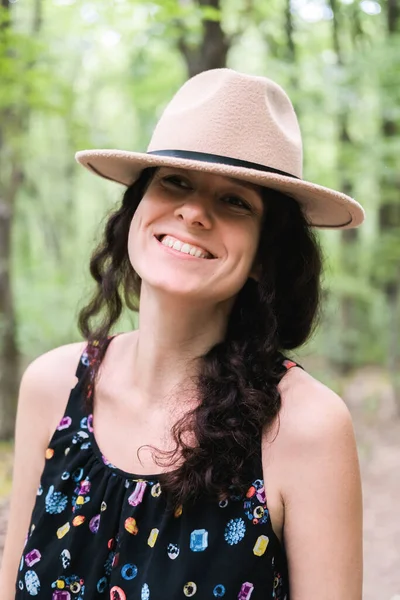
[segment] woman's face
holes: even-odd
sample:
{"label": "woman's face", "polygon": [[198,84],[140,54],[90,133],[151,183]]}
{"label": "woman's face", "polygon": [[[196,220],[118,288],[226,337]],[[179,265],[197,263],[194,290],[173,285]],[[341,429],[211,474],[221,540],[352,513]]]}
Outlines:
{"label": "woman's face", "polygon": [[222,176],[180,169],[163,167],[157,170],[133,217],[129,231],[128,252],[132,266],[145,284],[174,295],[204,301],[221,302],[233,297],[240,291],[249,276],[255,273],[255,260],[261,230],[264,207],[259,186]]}

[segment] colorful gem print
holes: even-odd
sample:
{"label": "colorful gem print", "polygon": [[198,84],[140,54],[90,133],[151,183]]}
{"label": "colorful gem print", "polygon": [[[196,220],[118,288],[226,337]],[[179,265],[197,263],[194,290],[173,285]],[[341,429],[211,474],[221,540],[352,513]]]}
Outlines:
{"label": "colorful gem print", "polygon": [[266,504],[266,499],[265,495],[264,484],[262,480],[255,480],[247,492],[245,501],[244,502],[244,510],[247,517],[250,520],[255,524],[263,524],[267,522],[269,513],[268,512]]}
{"label": "colorful gem print", "polygon": [[89,528],[92,533],[97,533],[99,529],[100,523],[100,514],[97,515],[96,515],[90,520],[89,524]]}
{"label": "colorful gem print", "polygon": [[70,528],[70,523],[68,522],[66,523],[58,529],[56,533],[58,538],[61,539],[69,532]]}
{"label": "colorful gem print", "polygon": [[108,584],[108,580],[107,577],[102,577],[97,583],[97,590],[99,593],[103,593],[106,589]]}
{"label": "colorful gem print", "polygon": [[128,581],[133,579],[137,576],[138,570],[135,564],[126,564],[122,567],[121,571],[121,575],[123,579],[128,580]]}
{"label": "colorful gem print", "polygon": [[244,537],[246,530],[246,526],[244,520],[241,518],[234,518],[229,521],[226,527],[225,531],[224,538],[229,545],[234,545],[239,543]]}
{"label": "colorful gem print", "polygon": [[151,489],[151,495],[154,497],[158,497],[160,496],[162,491],[159,483],[157,483],[153,485]]}
{"label": "colorful gem print", "polygon": [[138,533],[138,529],[135,518],[129,517],[125,520],[125,529],[130,533],[134,535],[135,535]]}
{"label": "colorful gem print", "polygon": [[39,550],[35,549],[31,551],[25,556],[25,561],[26,565],[30,568],[40,561],[41,557]]}
{"label": "colorful gem print", "polygon": [[274,585],[273,594],[272,596],[275,600],[275,598],[279,599],[282,597],[281,594],[282,593],[283,581],[280,573],[275,573],[274,581]]}
{"label": "colorful gem print", "polygon": [[173,543],[170,543],[167,548],[167,553],[170,559],[174,560],[175,559],[178,557],[180,551],[178,545]]}
{"label": "colorful gem print", "polygon": [[147,542],[150,547],[154,547],[155,544],[158,536],[159,531],[157,528],[153,528],[151,531]]}
{"label": "colorful gem print", "polygon": [[61,431],[70,427],[72,423],[72,421],[71,417],[67,416],[66,416],[62,418],[57,428],[57,430]]}
{"label": "colorful gem print", "polygon": [[250,600],[252,593],[254,589],[254,585],[252,583],[246,582],[245,581],[242,586],[238,596],[238,600]]}
{"label": "colorful gem print", "polygon": [[113,586],[110,591],[110,600],[126,600],[126,595],[124,591],[121,588],[117,586]]}
{"label": "colorful gem print", "polygon": [[68,502],[68,498],[60,492],[55,491],[54,485],[51,485],[46,496],[45,501],[46,512],[50,514],[59,514],[65,510],[67,506]]}
{"label": "colorful gem print", "polygon": [[264,535],[260,535],[262,536],[259,536],[254,546],[253,551],[254,555],[258,556],[262,556],[265,552],[267,548],[269,542],[269,538]]}
{"label": "colorful gem print", "polygon": [[84,596],[85,589],[84,580],[76,575],[74,574],[67,577],[61,576],[55,581],[52,584],[53,592],[52,596],[52,600],[83,600]]}
{"label": "colorful gem print", "polygon": [[60,557],[60,558],[63,569],[67,569],[70,565],[71,559],[71,555],[68,549],[65,549],[61,552]]}
{"label": "colorful gem print", "polygon": [[144,482],[137,482],[134,490],[130,496],[129,495],[128,501],[131,506],[137,506],[142,502],[144,493],[146,488],[146,483]]}
{"label": "colorful gem print", "polygon": [[141,600],[149,600],[150,598],[150,592],[149,587],[147,583],[144,583],[142,587],[141,594]]}
{"label": "colorful gem print", "polygon": [[213,591],[213,595],[218,598],[223,597],[225,594],[226,589],[225,588],[222,584],[217,584],[219,585],[216,585]]}
{"label": "colorful gem print", "polygon": [[183,590],[185,596],[187,597],[191,597],[195,595],[197,591],[197,587],[196,583],[192,582],[189,582],[185,584]]}
{"label": "colorful gem print", "polygon": [[208,544],[208,531],[204,529],[200,529],[192,531],[190,538],[190,549],[194,552],[202,552],[207,548]]}
{"label": "colorful gem print", "polygon": [[25,574],[25,586],[27,591],[30,595],[35,596],[40,592],[40,582],[38,576],[35,571],[31,570],[28,570]]}

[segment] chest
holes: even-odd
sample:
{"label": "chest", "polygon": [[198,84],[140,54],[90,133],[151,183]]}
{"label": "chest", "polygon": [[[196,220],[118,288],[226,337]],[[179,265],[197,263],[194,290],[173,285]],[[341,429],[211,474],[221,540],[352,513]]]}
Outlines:
{"label": "chest", "polygon": [[[140,401],[135,404],[122,394],[117,397],[100,390],[96,395],[96,399],[93,415],[94,437],[103,456],[114,465],[126,472],[138,475],[153,475],[176,468],[179,463],[179,453],[177,464],[168,466],[168,461],[174,456],[158,454],[156,450],[172,453],[176,446],[171,430],[186,413],[182,408],[165,407],[152,410],[140,410]],[[268,507],[273,531],[281,543],[283,538],[284,514],[284,506],[280,490],[280,481],[281,477],[278,446],[263,443],[262,453],[263,459],[263,476]],[[190,442],[190,438],[186,435],[185,441]]]}
{"label": "chest", "polygon": [[131,396],[122,392],[118,394],[112,393],[100,389],[96,392],[95,403],[93,409],[93,433],[99,448],[108,461],[127,472],[137,474],[154,474],[169,470],[167,466],[163,467],[157,464],[156,459],[159,455],[154,451],[170,452],[176,448],[172,432],[173,427],[185,413],[182,409],[173,408],[169,405],[143,409],[140,399],[134,400]]}

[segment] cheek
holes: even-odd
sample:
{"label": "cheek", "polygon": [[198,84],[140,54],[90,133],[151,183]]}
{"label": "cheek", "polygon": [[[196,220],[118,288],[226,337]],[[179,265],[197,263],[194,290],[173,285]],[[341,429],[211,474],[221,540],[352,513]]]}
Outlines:
{"label": "cheek", "polygon": [[236,260],[243,271],[250,270],[252,267],[256,258],[259,242],[260,233],[257,228],[253,228],[249,231],[245,232],[245,235],[237,235],[233,238],[232,243]]}

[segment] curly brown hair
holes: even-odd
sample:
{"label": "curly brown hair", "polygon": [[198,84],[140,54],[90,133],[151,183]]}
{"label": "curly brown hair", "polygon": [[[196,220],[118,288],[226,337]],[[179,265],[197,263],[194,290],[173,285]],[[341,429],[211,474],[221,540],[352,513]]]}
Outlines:
{"label": "curly brown hair", "polygon": [[[162,475],[163,488],[174,507],[203,495],[221,499],[232,493],[244,494],[253,478],[255,466],[260,464],[262,432],[271,426],[280,413],[281,401],[278,385],[285,371],[283,360],[285,351],[298,348],[309,338],[316,325],[320,300],[321,250],[313,229],[309,225],[298,202],[279,192],[264,187],[262,193],[268,212],[263,224],[258,251],[261,268],[259,281],[249,278],[237,296],[229,318],[225,339],[211,348],[201,358],[196,384],[199,403],[176,422],[171,431],[176,448],[169,452],[153,448],[156,453],[156,462],[175,466],[179,460],[181,466]],[[85,394],[89,388],[93,389],[104,354],[109,333],[118,320],[125,304],[130,310],[138,311],[141,279],[131,266],[128,254],[128,236],[131,220],[156,170],[152,168],[144,170],[138,180],[125,190],[121,204],[107,219],[103,239],[91,256],[90,271],[97,285],[91,300],[79,313],[79,328],[89,347],[96,339],[98,357],[84,383],[84,391],[88,409],[93,409],[93,394]],[[192,446],[184,441],[188,432],[197,442]]]}

